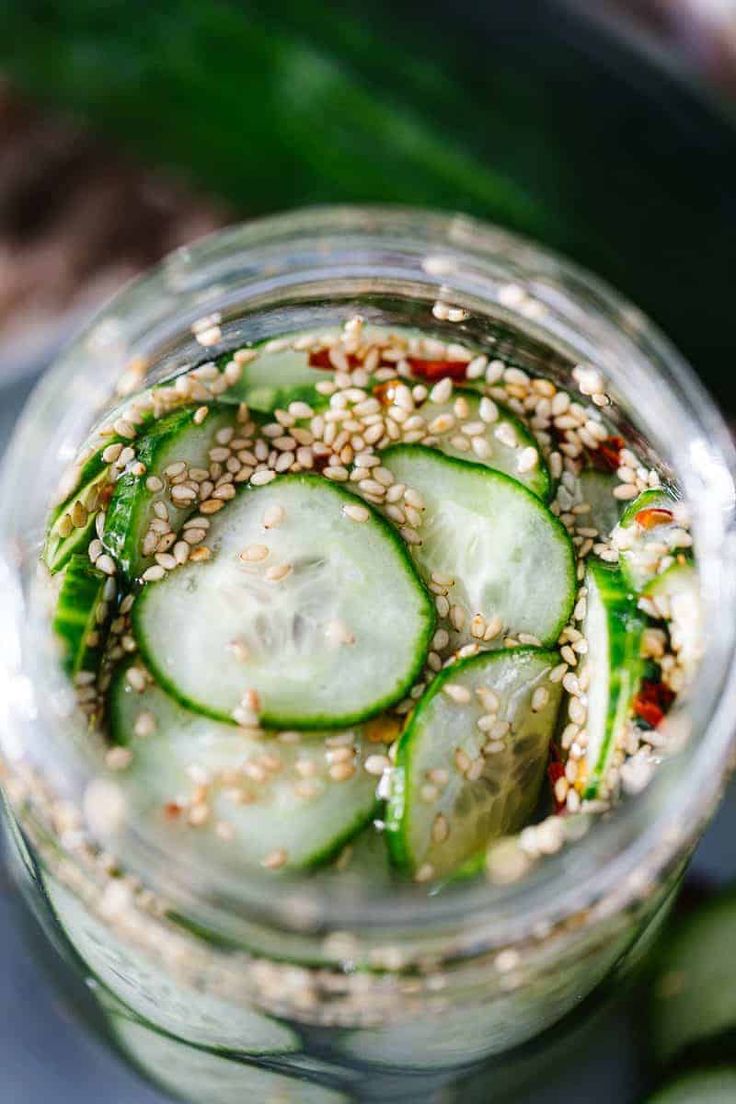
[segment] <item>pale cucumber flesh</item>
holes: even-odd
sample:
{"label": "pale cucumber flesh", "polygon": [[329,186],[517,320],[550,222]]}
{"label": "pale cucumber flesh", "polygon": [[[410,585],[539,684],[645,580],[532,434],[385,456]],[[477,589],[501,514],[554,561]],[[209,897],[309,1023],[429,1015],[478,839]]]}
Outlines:
{"label": "pale cucumber flesh", "polygon": [[[220,863],[237,870],[257,870],[270,860],[285,871],[312,866],[335,856],[347,842],[369,822],[376,808],[375,780],[362,766],[370,750],[359,728],[342,731],[338,756],[329,733],[310,732],[296,743],[285,742],[274,732],[259,738],[185,709],[154,684],[136,693],[122,672],[111,688],[109,721],[112,737],[132,751],[131,764],[116,776],[136,820],[166,834],[181,852],[191,854],[192,861]],[[195,794],[204,785],[207,814],[203,823],[194,826]],[[335,771],[335,766],[347,761],[351,770]]]}
{"label": "pale cucumber flesh", "polygon": [[571,611],[576,588],[574,560],[570,539],[563,526],[533,494],[514,480],[497,471],[451,458],[421,445],[402,445],[386,449],[382,460],[397,480],[420,493],[426,508],[418,535],[421,542],[409,547],[423,577],[430,582],[434,573],[454,580],[447,599],[464,611],[466,627],[477,613],[487,621],[498,618],[501,628],[500,636],[522,632],[535,636],[542,644],[555,642]]}
{"label": "pale cucumber flesh", "polygon": [[[390,527],[374,512],[362,523],[348,516],[359,501],[320,476],[284,476],[263,488],[247,488],[213,519],[207,540],[213,556],[206,564],[189,563],[146,587],[133,609],[134,629],[145,660],[158,682],[192,709],[231,722],[248,690],[257,693],[259,720],[269,727],[323,728],[352,724],[377,713],[404,695],[421,669],[433,628],[434,615],[430,598],[417,577],[403,545]],[[264,517],[275,508],[284,514],[278,526],[264,528]],[[260,560],[245,559],[253,548],[262,549]],[[380,594],[380,617],[374,602]]]}
{"label": "pale cucumber flesh", "polygon": [[538,797],[561,695],[561,685],[549,678],[558,661],[558,653],[534,648],[517,648],[482,654],[453,664],[436,678],[420,700],[399,743],[387,818],[387,836],[393,859],[403,869],[416,873],[427,862],[435,875],[449,874],[480,852],[492,839],[519,829],[530,815]]}

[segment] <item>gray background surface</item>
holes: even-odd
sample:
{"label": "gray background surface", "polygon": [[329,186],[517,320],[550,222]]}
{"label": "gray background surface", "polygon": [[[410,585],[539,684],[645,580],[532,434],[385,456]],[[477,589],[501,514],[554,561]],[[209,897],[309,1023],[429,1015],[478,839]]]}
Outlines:
{"label": "gray background surface", "polygon": [[[83,1030],[48,981],[23,940],[13,911],[12,888],[4,874],[0,883],[0,1104],[147,1104],[162,1104],[168,1098],[147,1086],[100,1043]],[[643,1082],[640,1070],[646,1043],[630,1011],[637,1001],[628,997],[604,1012],[592,1030],[586,1031],[574,1049],[575,1063],[555,1062],[556,1050],[550,1053],[548,1075],[514,1095],[514,1104],[567,1104],[594,1101],[598,1104],[635,1104],[642,1099]],[[736,877],[736,790],[732,787],[719,813],[700,846],[687,876],[691,884],[717,886]],[[31,384],[22,380],[0,389],[0,449],[4,445]],[[492,1101],[498,1099],[490,1079],[474,1078],[472,1090],[441,1096],[442,1101]]]}

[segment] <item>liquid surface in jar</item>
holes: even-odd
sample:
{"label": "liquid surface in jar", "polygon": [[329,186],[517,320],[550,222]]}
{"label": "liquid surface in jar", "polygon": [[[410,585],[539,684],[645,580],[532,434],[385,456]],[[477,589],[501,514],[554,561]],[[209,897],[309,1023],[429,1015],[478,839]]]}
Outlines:
{"label": "liquid surface in jar", "polygon": [[[503,882],[522,875],[531,862],[562,847],[576,821],[647,785],[663,742],[662,721],[693,676],[701,652],[697,576],[685,505],[661,466],[645,460],[620,436],[603,378],[591,367],[574,368],[566,388],[484,348],[433,334],[368,327],[358,314],[332,333],[291,335],[231,350],[133,396],[95,430],[63,482],[51,513],[41,559],[58,583],[54,622],[62,662],[76,689],[79,708],[107,742],[106,765],[116,776],[132,816],[166,834],[178,850],[245,871],[302,872],[322,868],[333,878],[425,883],[481,874]],[[196,332],[204,347],[220,339],[218,324],[208,319]]]}

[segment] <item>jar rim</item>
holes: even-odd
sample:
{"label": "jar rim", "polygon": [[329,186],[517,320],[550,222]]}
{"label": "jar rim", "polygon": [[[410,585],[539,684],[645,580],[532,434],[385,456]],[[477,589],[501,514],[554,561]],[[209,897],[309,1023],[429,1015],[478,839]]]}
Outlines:
{"label": "jar rim", "polygon": [[[360,278],[420,297],[448,298],[505,320],[574,361],[599,366],[630,413],[633,425],[673,464],[691,506],[708,630],[698,692],[676,710],[670,726],[691,729],[684,749],[659,767],[646,791],[622,803],[572,847],[547,858],[531,879],[500,888],[482,883],[453,888],[446,896],[404,895],[344,901],[307,890],[315,928],[403,929],[417,934],[437,924],[479,924],[490,941],[500,943],[586,909],[612,893],[632,897],[697,836],[724,783],[733,744],[732,712],[736,701],[736,593],[733,576],[736,457],[727,428],[710,397],[680,355],[640,311],[585,270],[518,235],[465,216],[404,207],[311,207],[231,227],[176,251],[113,298],[46,374],[20,419],[4,461],[0,485],[0,576],[3,580],[3,673],[9,689],[1,741],[9,764],[24,758],[31,742],[43,746],[38,678],[29,654],[27,595],[45,504],[24,476],[31,461],[43,468],[67,458],[75,436],[102,403],[115,372],[144,346],[154,349],[212,309],[243,301],[243,280],[248,284],[247,305],[278,301],[298,287],[349,288]],[[214,916],[254,909],[268,921],[288,925],[295,887],[275,879],[267,893],[247,900],[216,883],[204,891]],[[177,899],[190,893],[193,906],[203,893],[171,859],[138,840],[130,858],[139,867],[144,855],[154,887]],[[89,773],[89,755],[75,753],[74,763],[53,763],[75,793]],[[74,417],[66,417],[64,403],[79,404]],[[227,284],[234,271],[241,277],[237,289]]]}

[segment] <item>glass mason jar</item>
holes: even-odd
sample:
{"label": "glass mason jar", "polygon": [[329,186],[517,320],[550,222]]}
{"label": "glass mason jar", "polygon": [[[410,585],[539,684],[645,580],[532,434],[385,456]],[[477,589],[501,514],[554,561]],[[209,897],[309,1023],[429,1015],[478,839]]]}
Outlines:
{"label": "glass mason jar", "polygon": [[[11,862],[31,907],[56,946],[88,984],[115,1043],[164,1088],[201,1104],[264,1100],[415,1099],[485,1058],[514,1049],[560,1019],[605,980],[634,963],[656,929],[691,851],[722,790],[733,751],[736,614],[734,559],[734,454],[725,425],[689,368],[641,313],[586,273],[510,234],[464,217],[400,209],[334,208],[301,211],[233,228],[178,251],[116,297],[65,352],[37,389],[20,421],[3,465],[0,520],[1,638],[4,782]],[[225,344],[337,325],[357,312],[373,323],[418,327],[484,347],[563,383],[577,363],[605,374],[623,432],[657,454],[682,485],[691,507],[707,633],[697,689],[667,717],[668,751],[647,789],[589,827],[570,817],[569,839],[561,851],[508,876],[457,883],[436,894],[423,887],[265,875],[235,879],[230,872],[196,865],[130,818],[99,746],[82,727],[50,642],[47,582],[38,570],[38,553],[46,512],[59,475],[121,383],[128,393],[203,357],[190,328],[202,316],[219,311]],[[466,310],[460,323],[438,322],[431,309],[438,298]]]}

